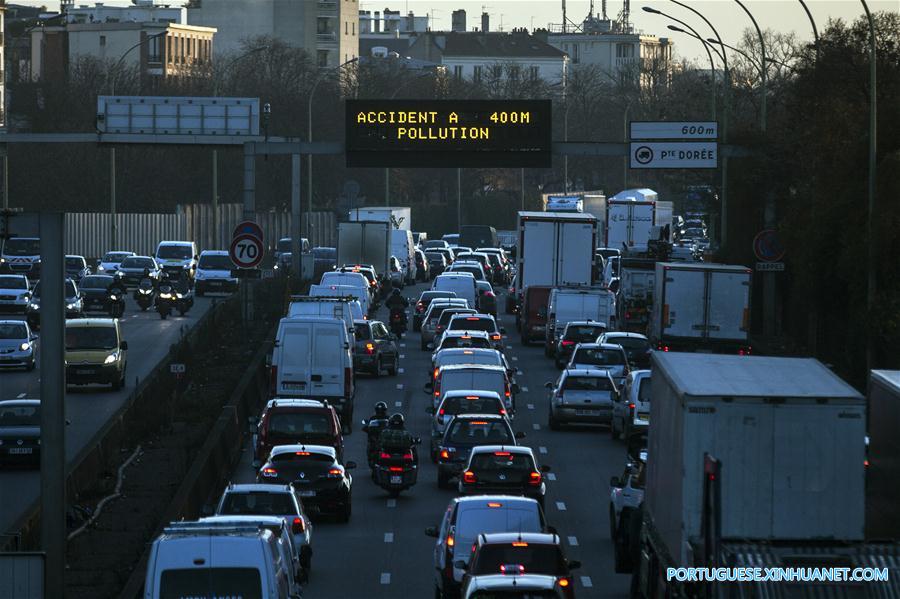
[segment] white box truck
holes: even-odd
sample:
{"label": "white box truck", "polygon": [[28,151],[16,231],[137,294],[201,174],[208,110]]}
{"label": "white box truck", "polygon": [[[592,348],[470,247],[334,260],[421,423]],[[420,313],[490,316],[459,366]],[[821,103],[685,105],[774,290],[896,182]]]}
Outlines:
{"label": "white box truck", "polygon": [[411,207],[364,207],[352,209],[349,213],[349,221],[378,221],[391,223],[393,229],[401,229],[411,231]]}
{"label": "white box truck", "polygon": [[652,259],[623,256],[619,262],[618,316],[620,325],[623,330],[645,334],[649,323],[655,289],[656,266],[657,262]]}
{"label": "white box truck", "polygon": [[652,310],[650,316],[649,339],[659,351],[703,351],[707,352],[749,354],[751,350],[749,335],[750,303],[752,270],[744,266],[703,263],[683,263],[661,262],[656,264]]}
{"label": "white box truck", "polygon": [[872,370],[869,377],[867,394],[869,410],[869,436],[867,480],[867,499],[866,512],[867,536],[871,538],[900,538],[900,486],[897,482],[900,478],[900,400],[900,370]]}
{"label": "white box truck", "polygon": [[590,320],[605,324],[608,330],[617,330],[616,299],[615,293],[605,288],[595,288],[576,286],[555,288],[551,290],[548,305],[547,325],[545,331],[545,355],[549,357],[555,356],[557,344],[565,328],[566,324],[573,321]]}
{"label": "white box truck", "polygon": [[651,235],[651,229],[655,224],[656,220],[655,213],[658,195],[652,189],[633,189],[620,192],[607,200],[605,247],[627,251],[645,251]]}
{"label": "white box truck", "polygon": [[598,235],[596,218],[590,214],[534,212],[518,212],[518,244],[516,254],[519,292],[532,285],[560,286],[564,284],[589,285],[595,280],[595,261],[594,250],[597,246]]}
{"label": "white box truck", "polygon": [[415,260],[415,246],[411,231],[402,229],[395,229],[391,231],[391,253],[399,262],[404,284],[411,285],[415,283],[417,272],[417,268]]}
{"label": "white box truck", "polygon": [[339,222],[338,227],[337,256],[336,265],[372,264],[378,274],[389,273],[389,258],[391,254],[391,229],[389,223],[382,221]]}
{"label": "white box truck", "polygon": [[592,214],[598,221],[598,230],[604,233],[606,227],[607,197],[603,194],[598,192],[585,192],[583,199],[583,213]]}
{"label": "white box truck", "polygon": [[[864,539],[865,455],[866,406],[864,397],[816,360],[808,358],[750,357],[654,352],[652,359],[651,414],[643,508],[637,512],[640,524],[638,542],[621,571],[633,570],[632,597],[689,597],[692,589],[666,580],[666,568],[700,566],[798,566],[845,565],[833,555]],[[733,586],[716,583],[709,587],[715,597],[766,597],[766,585],[749,585],[748,593],[738,593]]]}

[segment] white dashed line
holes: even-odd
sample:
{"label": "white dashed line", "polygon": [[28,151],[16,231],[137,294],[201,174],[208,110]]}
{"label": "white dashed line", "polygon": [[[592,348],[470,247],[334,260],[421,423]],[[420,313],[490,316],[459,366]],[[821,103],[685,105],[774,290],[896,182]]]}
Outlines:
{"label": "white dashed line", "polygon": [[547,448],[543,446],[540,446],[539,449],[539,453],[542,454],[547,454],[548,452]]}
{"label": "white dashed line", "polygon": [[591,578],[588,576],[581,576],[580,578],[582,586],[586,588],[590,588],[593,586]]}
{"label": "white dashed line", "polygon": [[[394,533],[384,533],[384,543],[392,543],[394,539]],[[574,537],[569,537],[572,538]]]}
{"label": "white dashed line", "polygon": [[397,504],[397,503],[396,499],[392,498],[391,499],[387,499],[387,500],[386,504],[387,508],[395,508]]}
{"label": "white dashed line", "polygon": [[405,369],[403,368],[398,368],[398,374],[403,374],[405,373]]}
{"label": "white dashed line", "polygon": [[528,405],[527,403],[527,408],[530,410],[534,410],[535,408],[534,404],[529,403]]}
{"label": "white dashed line", "polygon": [[563,502],[556,502],[556,508],[560,511],[566,511],[567,509],[566,504]]}
{"label": "white dashed line", "polygon": [[25,398],[26,394],[24,391],[17,396],[17,399]]}
{"label": "white dashed line", "polygon": [[138,315],[132,315],[131,318],[138,318]]}
{"label": "white dashed line", "polygon": [[403,384],[399,384],[399,383],[396,385],[396,389],[399,390],[403,390],[404,386]]}
{"label": "white dashed line", "polygon": [[574,536],[569,536],[567,537],[568,543],[569,545],[574,547],[579,545],[577,538]]}
{"label": "white dashed line", "polygon": [[528,387],[523,387],[522,386],[521,391],[527,393],[529,391]]}
{"label": "white dashed line", "polygon": [[[380,578],[380,583],[384,585],[390,584],[391,580],[391,574],[386,572],[382,572]],[[581,577],[584,578],[586,577]]]}
{"label": "white dashed line", "polygon": [[517,356],[513,356],[510,358],[514,361],[518,361],[518,357]]}
{"label": "white dashed line", "polygon": [[533,430],[535,430],[536,431],[541,429],[541,427],[539,424],[535,423],[531,426],[533,426]]}
{"label": "white dashed line", "polygon": [[394,407],[402,407],[402,401],[396,401],[394,405],[396,406]]}
{"label": "white dashed line", "polygon": [[399,354],[399,359],[405,359],[405,354]]}
{"label": "white dashed line", "polygon": [[551,481],[556,481],[556,474],[551,472],[549,473],[547,473],[546,478]]}
{"label": "white dashed line", "polygon": [[399,346],[402,347],[406,347],[406,344],[404,343],[400,343]]}
{"label": "white dashed line", "polygon": [[516,374],[518,375],[522,375],[525,373],[520,369],[516,369]]}

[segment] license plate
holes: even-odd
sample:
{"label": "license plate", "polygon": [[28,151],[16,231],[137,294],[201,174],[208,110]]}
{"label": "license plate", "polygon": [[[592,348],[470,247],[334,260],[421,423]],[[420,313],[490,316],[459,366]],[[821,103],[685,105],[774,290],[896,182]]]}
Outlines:
{"label": "license plate", "polygon": [[295,390],[297,391],[304,390],[306,386],[306,383],[289,383],[285,382],[287,383],[282,383],[282,388],[285,390]]}
{"label": "license plate", "polygon": [[94,371],[90,369],[76,369],[76,374],[81,375],[90,375],[94,373]]}
{"label": "license plate", "polygon": [[647,413],[639,413],[638,416],[638,418],[646,421],[649,421],[650,415]]}
{"label": "license plate", "polygon": [[313,490],[302,490],[300,491],[299,492],[299,496],[302,497],[314,497],[317,493]]}
{"label": "license plate", "polygon": [[390,484],[401,484],[402,482],[402,476],[396,475],[392,475],[390,478]]}
{"label": "license plate", "polygon": [[212,281],[208,284],[212,287],[216,287],[221,286],[222,282],[220,281]]}
{"label": "license plate", "polygon": [[11,454],[33,454],[33,448],[28,448],[9,448],[8,453]]}
{"label": "license plate", "polygon": [[593,410],[576,410],[575,412],[577,416],[592,416],[596,414],[597,414],[597,412]]}

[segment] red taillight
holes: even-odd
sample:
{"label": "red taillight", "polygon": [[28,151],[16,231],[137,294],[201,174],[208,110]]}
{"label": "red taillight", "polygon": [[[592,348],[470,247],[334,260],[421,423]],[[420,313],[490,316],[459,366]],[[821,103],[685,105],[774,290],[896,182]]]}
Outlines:
{"label": "red taillight", "polygon": [[562,346],[566,347],[571,346],[575,344],[574,341],[568,340],[563,340],[561,343]]}
{"label": "red taillight", "polygon": [[668,346],[661,343],[660,342],[657,346],[657,350],[665,352],[667,352],[669,351],[669,347]]}
{"label": "red taillight", "polygon": [[476,483],[477,479],[473,472],[469,471],[465,471],[463,475],[463,482],[466,484],[472,484]]}
{"label": "red taillight", "polygon": [[405,461],[413,461],[413,455],[410,451],[410,453],[407,453],[403,454],[402,459]]}
{"label": "red taillight", "polygon": [[294,517],[292,524],[292,532],[295,534],[300,534],[305,532],[305,523],[302,518]]}
{"label": "red taillight", "polygon": [[403,467],[399,466],[393,466],[389,467],[389,469],[390,472],[401,472],[403,471]]}
{"label": "red taillight", "polygon": [[273,468],[269,467],[262,469],[262,476],[267,477],[276,477],[277,475],[277,470]]}
{"label": "red taillight", "polygon": [[513,542],[512,545],[514,547],[528,547],[528,542],[518,541],[517,542]]}
{"label": "red taillight", "polygon": [[496,333],[491,335],[491,339],[495,341],[499,341],[501,339],[501,335],[498,333]]}
{"label": "red taillight", "polygon": [[629,403],[629,409],[633,410],[635,408],[635,404],[633,403]]}
{"label": "red taillight", "polygon": [[537,486],[541,484],[542,480],[542,474],[537,471],[532,471],[529,476],[529,481],[528,481],[530,485]]}
{"label": "red taillight", "polygon": [[277,365],[270,365],[270,390],[273,395],[277,394],[277,376],[278,376],[277,372],[278,370]]}
{"label": "red taillight", "polygon": [[440,451],[439,455],[440,459],[445,460],[449,460],[449,454],[448,450],[445,449]]}
{"label": "red taillight", "polygon": [[445,414],[445,410],[444,408],[440,408],[438,414],[439,416],[443,416]]}
{"label": "red taillight", "polygon": [[511,453],[509,452],[494,452],[494,455],[497,456],[503,456],[507,457],[511,455]]}
{"label": "red taillight", "polygon": [[417,312],[421,312],[424,311],[424,306],[423,302],[419,301],[421,302],[417,302],[416,306],[416,310]]}
{"label": "red taillight", "polygon": [[486,291],[483,295],[486,297],[496,297],[494,293],[490,291]]}
{"label": "red taillight", "polygon": [[334,477],[338,477],[343,475],[343,471],[341,468],[337,468],[335,467],[328,470],[328,476]]}
{"label": "red taillight", "polygon": [[455,540],[453,536],[449,535],[447,539],[446,543],[448,547],[453,547],[455,544]]}
{"label": "red taillight", "polygon": [[437,379],[439,372],[439,368],[435,368],[433,372],[433,379]]}
{"label": "red taillight", "polygon": [[384,452],[380,452],[380,459],[390,459],[391,455],[388,453]]}
{"label": "red taillight", "polygon": [[505,409],[501,407],[499,411],[499,415],[506,415],[507,413]]}
{"label": "red taillight", "polygon": [[567,578],[560,578],[558,582],[559,586],[563,588],[564,588],[568,587],[571,583],[571,581]]}
{"label": "red taillight", "polygon": [[374,344],[370,343],[366,343],[365,348],[366,354],[371,355],[375,354],[374,353]]}
{"label": "red taillight", "polygon": [[751,355],[753,349],[749,346],[741,348],[740,348],[738,352],[738,355],[743,356],[747,356]]}
{"label": "red taillight", "polygon": [[505,385],[505,396],[506,398],[510,398],[511,396],[510,387],[508,382],[506,382]]}

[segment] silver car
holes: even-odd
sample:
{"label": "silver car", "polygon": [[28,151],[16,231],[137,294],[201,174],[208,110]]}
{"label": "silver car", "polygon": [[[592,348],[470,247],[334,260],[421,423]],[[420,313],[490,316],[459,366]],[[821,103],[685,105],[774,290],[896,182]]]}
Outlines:
{"label": "silver car", "polygon": [[26,275],[18,274],[6,274],[0,276],[0,310],[7,312],[25,313],[25,312],[31,296],[29,282]]}
{"label": "silver car", "polygon": [[627,355],[622,346],[617,344],[580,343],[575,346],[567,367],[569,369],[601,369],[610,373],[618,385],[622,385],[629,372]]}
{"label": "silver car", "polygon": [[546,382],[545,387],[549,390],[548,405],[548,424],[551,429],[558,430],[563,423],[606,424],[611,423],[613,406],[619,391],[609,371],[592,368],[590,369],[565,369],[556,382]]}
{"label": "silver car", "polygon": [[0,367],[21,367],[31,372],[35,367],[35,342],[37,338],[32,332],[27,322],[20,320],[0,320]]}
{"label": "silver car", "polygon": [[620,396],[614,403],[612,421],[610,427],[611,436],[615,439],[622,435],[627,439],[632,429],[646,429],[649,423],[650,401],[650,392],[651,370],[637,370],[631,372],[626,379]]}
{"label": "silver car", "polygon": [[467,303],[465,299],[458,298],[448,299],[439,298],[432,301],[425,315],[422,320],[421,329],[421,348],[423,351],[428,349],[428,345],[434,342],[437,336],[437,326],[440,315],[445,309],[452,308],[467,308]]}

